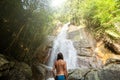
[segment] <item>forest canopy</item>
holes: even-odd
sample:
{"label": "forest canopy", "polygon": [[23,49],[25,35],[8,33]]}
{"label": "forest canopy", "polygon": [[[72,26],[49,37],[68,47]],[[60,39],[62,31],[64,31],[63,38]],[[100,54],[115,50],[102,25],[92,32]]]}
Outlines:
{"label": "forest canopy", "polygon": [[0,46],[0,53],[6,54],[10,56],[10,55],[15,58],[21,61],[27,61],[27,62],[32,59],[33,55],[35,52],[36,48],[43,45],[45,41],[46,36],[49,32],[50,34],[50,29],[52,16],[51,16],[52,14],[49,6],[49,2],[46,0],[1,0],[0,3],[0,35],[1,39]]}
{"label": "forest canopy", "polygon": [[64,9],[59,10],[57,16],[59,13],[59,16],[60,20],[64,21],[65,20],[69,20],[77,25],[85,24],[86,26],[86,27],[90,28],[90,31],[91,29],[96,38],[99,38],[104,35],[104,37],[108,37],[106,38],[113,40],[120,39],[120,0],[69,0],[68,2],[67,0],[63,8]]}

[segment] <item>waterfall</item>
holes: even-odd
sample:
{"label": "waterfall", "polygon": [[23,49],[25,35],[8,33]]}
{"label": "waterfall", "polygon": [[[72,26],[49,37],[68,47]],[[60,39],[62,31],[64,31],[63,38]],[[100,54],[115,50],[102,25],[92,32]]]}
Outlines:
{"label": "waterfall", "polygon": [[64,57],[64,61],[65,60],[67,64],[67,68],[70,69],[75,69],[77,64],[76,65],[77,59],[77,54],[75,49],[73,45],[73,42],[71,40],[67,39],[67,35],[68,25],[71,23],[67,23],[62,27],[61,31],[55,39],[53,43],[53,46],[50,58],[48,64],[48,66],[52,67],[57,57],[57,55],[59,52],[63,52],[62,53]]}

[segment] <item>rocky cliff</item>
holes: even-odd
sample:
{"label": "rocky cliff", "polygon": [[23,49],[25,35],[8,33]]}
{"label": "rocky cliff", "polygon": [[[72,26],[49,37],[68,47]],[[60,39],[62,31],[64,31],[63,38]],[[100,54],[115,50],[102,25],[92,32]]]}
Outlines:
{"label": "rocky cliff", "polygon": [[[88,32],[87,28],[84,27],[70,26],[68,32],[68,39],[71,39],[73,42],[74,46],[77,51],[77,63],[79,67],[78,68],[73,70],[69,70],[69,80],[120,80],[119,74],[120,74],[119,70],[120,68],[120,64],[119,66],[120,60],[119,60],[120,58],[119,51],[120,49],[119,44],[113,43],[112,43],[108,41],[107,42],[101,39],[100,41],[97,41],[93,38],[95,37],[91,35],[90,32]],[[56,36],[49,36],[49,44],[52,48],[52,43],[55,37]]]}

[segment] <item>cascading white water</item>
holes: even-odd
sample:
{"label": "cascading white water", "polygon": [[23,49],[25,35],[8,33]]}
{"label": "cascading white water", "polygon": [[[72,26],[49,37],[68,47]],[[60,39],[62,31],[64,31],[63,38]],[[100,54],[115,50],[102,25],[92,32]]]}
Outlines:
{"label": "cascading white water", "polygon": [[72,41],[67,39],[67,32],[69,23],[68,23],[66,24],[65,24],[61,30],[61,31],[55,39],[53,45],[52,53],[51,54],[48,64],[48,66],[52,67],[54,63],[55,59],[56,61],[57,55],[59,52],[63,52],[62,53],[64,57],[64,61],[65,60],[67,64],[67,68],[70,69],[75,69],[77,64],[76,65],[77,59],[77,54],[72,42]]}

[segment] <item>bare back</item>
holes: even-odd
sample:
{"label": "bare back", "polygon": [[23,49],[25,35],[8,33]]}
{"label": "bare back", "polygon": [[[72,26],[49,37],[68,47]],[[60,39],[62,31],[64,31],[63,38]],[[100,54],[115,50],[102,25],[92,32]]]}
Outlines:
{"label": "bare back", "polygon": [[56,74],[57,75],[65,75],[66,67],[66,62],[63,60],[58,60],[55,62]]}
{"label": "bare back", "polygon": [[[56,77],[57,76],[58,77],[60,75],[64,75],[66,80],[68,80],[67,76],[68,76],[66,63],[63,59],[63,57],[62,53],[58,53],[57,58],[57,59],[54,64],[52,71],[53,72],[53,76]],[[55,70],[56,70],[56,71],[55,72]]]}

